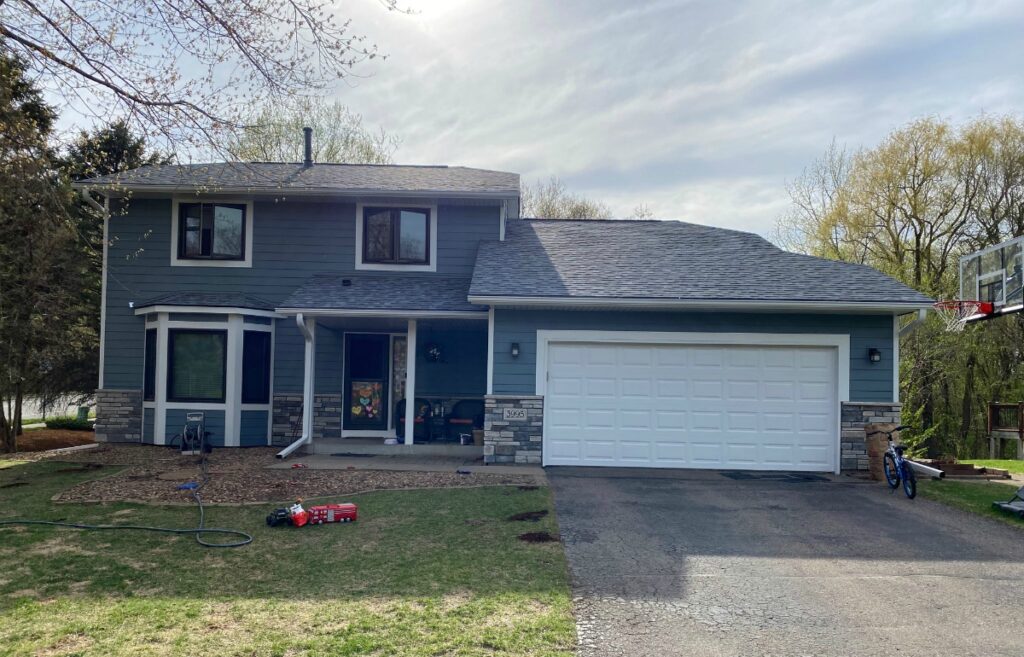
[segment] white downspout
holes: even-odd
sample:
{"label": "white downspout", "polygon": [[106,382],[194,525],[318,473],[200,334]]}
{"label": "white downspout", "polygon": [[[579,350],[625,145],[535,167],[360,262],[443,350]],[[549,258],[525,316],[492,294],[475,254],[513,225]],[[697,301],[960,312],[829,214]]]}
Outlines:
{"label": "white downspout", "polygon": [[918,312],[918,317],[899,330],[899,336],[902,337],[907,335],[917,328],[918,325],[925,321],[928,311],[927,309],[920,309]]}
{"label": "white downspout", "polygon": [[303,336],[305,345],[303,397],[302,436],[276,454],[277,458],[284,459],[300,447],[312,442],[312,425],[315,373],[315,323],[311,326],[307,325],[303,314],[296,314],[296,323]]}

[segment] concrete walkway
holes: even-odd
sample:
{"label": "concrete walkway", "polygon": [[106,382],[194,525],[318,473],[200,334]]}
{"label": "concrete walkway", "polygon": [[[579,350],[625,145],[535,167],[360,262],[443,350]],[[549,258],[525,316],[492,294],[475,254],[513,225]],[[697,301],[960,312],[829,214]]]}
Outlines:
{"label": "concrete walkway", "polygon": [[462,471],[480,474],[520,474],[544,478],[544,469],[538,466],[526,465],[484,465],[478,460],[456,457],[430,456],[389,455],[383,454],[350,456],[333,456],[321,454],[298,454],[270,465],[268,469],[290,469],[296,464],[301,464],[311,469],[326,470],[376,470],[432,472],[449,472]]}

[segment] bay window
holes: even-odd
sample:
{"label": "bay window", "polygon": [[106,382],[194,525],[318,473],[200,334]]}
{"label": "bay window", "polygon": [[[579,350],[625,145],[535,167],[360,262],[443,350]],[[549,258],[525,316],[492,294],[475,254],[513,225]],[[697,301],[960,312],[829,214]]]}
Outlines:
{"label": "bay window", "polygon": [[167,400],[175,402],[209,402],[220,403],[225,401],[226,360],[227,350],[227,330],[169,329],[168,334],[168,368]]}

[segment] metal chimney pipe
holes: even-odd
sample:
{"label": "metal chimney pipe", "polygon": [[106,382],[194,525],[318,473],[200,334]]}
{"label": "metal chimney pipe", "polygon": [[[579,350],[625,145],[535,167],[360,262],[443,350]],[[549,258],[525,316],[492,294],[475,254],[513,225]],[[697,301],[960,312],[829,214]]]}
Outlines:
{"label": "metal chimney pipe", "polygon": [[313,131],[311,127],[303,127],[304,137],[304,166],[308,168],[313,165],[312,148],[312,133]]}

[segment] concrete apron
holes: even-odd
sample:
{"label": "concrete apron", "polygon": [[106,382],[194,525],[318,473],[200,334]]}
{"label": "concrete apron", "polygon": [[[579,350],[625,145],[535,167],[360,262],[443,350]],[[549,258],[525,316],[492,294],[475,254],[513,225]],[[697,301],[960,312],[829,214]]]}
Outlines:
{"label": "concrete apron", "polygon": [[460,471],[482,474],[528,475],[541,478],[545,477],[543,468],[533,465],[485,465],[476,460],[471,460],[459,457],[388,455],[333,456],[321,454],[301,454],[273,463],[267,469],[291,469],[296,464],[301,464],[310,469],[325,470],[368,470],[430,472],[453,472]]}

